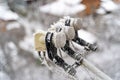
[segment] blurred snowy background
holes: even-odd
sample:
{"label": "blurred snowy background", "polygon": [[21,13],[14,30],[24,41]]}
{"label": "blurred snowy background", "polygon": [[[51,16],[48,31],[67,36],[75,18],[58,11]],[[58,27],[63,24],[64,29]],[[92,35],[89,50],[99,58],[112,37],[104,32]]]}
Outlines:
{"label": "blurred snowy background", "polygon": [[[79,17],[83,19],[84,19],[83,24],[82,30],[79,33],[80,37],[84,39],[89,41],[93,41],[96,39],[99,46],[99,48],[97,52],[91,53],[90,54],[86,56],[86,58],[104,72],[108,75],[114,80],[120,80],[120,0],[0,0],[0,80],[71,80],[65,75],[63,75],[59,72],[53,72],[48,70],[48,68],[41,64],[38,55],[35,51],[34,49],[33,38],[33,33],[38,30],[40,29],[47,30],[50,26],[50,25],[64,16]],[[84,69],[83,68],[79,68],[77,73],[80,79],[81,80],[90,80],[90,76],[88,72]],[[58,70],[55,67],[56,71]],[[70,59],[67,61],[71,61]]]}

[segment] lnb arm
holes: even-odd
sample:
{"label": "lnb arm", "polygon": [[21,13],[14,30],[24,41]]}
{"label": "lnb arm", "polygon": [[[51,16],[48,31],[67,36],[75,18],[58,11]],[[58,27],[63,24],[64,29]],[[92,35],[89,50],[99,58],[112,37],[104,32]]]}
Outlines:
{"label": "lnb arm", "polygon": [[89,51],[89,50],[96,51],[97,49],[97,45],[96,44],[92,44],[86,41],[81,38],[78,37],[78,32],[76,30],[75,34],[76,34],[74,39],[72,40],[82,46],[84,46],[85,49]]}
{"label": "lnb arm", "polygon": [[96,51],[97,47],[97,45],[96,44],[92,44],[78,37],[78,30],[82,29],[81,28],[81,26],[84,26],[82,24],[83,20],[79,18],[72,18],[68,17],[63,19],[65,20],[64,23],[66,27],[70,26],[68,27],[73,27],[74,28],[74,32],[75,34],[73,39],[72,40],[82,46],[84,46],[85,49],[89,51],[89,50]]}

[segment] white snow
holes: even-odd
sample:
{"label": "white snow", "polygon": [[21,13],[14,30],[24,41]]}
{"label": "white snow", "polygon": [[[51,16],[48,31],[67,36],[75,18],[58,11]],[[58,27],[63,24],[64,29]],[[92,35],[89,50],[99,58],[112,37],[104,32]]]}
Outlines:
{"label": "white snow", "polygon": [[19,17],[16,13],[12,12],[6,4],[0,4],[0,19],[8,21],[6,20],[17,20]]}
{"label": "white snow", "polygon": [[[47,4],[43,6],[40,7],[40,11],[44,13],[48,13],[54,15],[60,16],[73,15],[84,10],[85,10],[86,6],[85,5],[80,3],[82,0],[58,0],[52,3],[48,4]],[[118,5],[116,4],[111,0],[100,0],[102,1],[100,7],[96,12],[99,14],[105,14],[107,10],[108,11],[114,11],[118,9]]]}
{"label": "white snow", "polygon": [[96,11],[98,14],[105,14],[107,10],[108,11],[114,11],[118,9],[118,5],[116,4],[111,0],[102,0],[100,8]]}
{"label": "white snow", "polygon": [[18,61],[18,50],[16,45],[12,42],[8,42],[7,44],[6,42],[6,50],[8,54],[11,54],[12,60],[14,62]]}
{"label": "white snow", "polygon": [[32,53],[34,57],[38,59],[39,57],[38,53],[36,51],[35,53],[34,44],[34,40],[33,39],[35,38],[31,37],[27,37],[27,36],[24,38],[25,39],[19,42],[19,47],[24,50],[28,51]]}
{"label": "white snow", "polygon": [[[81,4],[79,4],[73,3],[77,5],[69,5],[64,3],[66,2],[60,1],[56,1],[54,2],[40,7],[40,11],[46,13],[48,13],[54,15],[60,16],[69,15],[73,15],[84,10],[86,8],[85,5]],[[70,2],[69,4],[71,4]]]}
{"label": "white snow", "polygon": [[82,0],[58,0],[66,4],[73,5],[79,4]]}
{"label": "white snow", "polygon": [[9,30],[11,30],[15,28],[20,28],[20,24],[16,22],[11,22],[11,23],[7,25],[6,29]]}
{"label": "white snow", "polygon": [[25,37],[24,40],[19,43],[19,45],[22,49],[32,52],[34,51],[33,45],[34,47],[33,38],[34,37]]}
{"label": "white snow", "polygon": [[107,10],[110,11],[115,10],[119,7],[112,1],[107,1],[105,2],[104,2],[100,5],[103,7]]}
{"label": "white snow", "polygon": [[0,64],[1,66],[6,64],[6,61],[4,53],[0,45]]}
{"label": "white snow", "polygon": [[[26,60],[19,56],[18,51],[18,49],[16,45],[12,42],[8,42],[7,44],[6,42],[6,52],[11,55],[9,56],[11,61],[11,65],[14,70],[18,70],[19,68],[27,63]],[[21,61],[20,62],[20,63],[17,62]],[[16,66],[17,64],[17,68]]]}
{"label": "white snow", "polygon": [[99,8],[96,12],[99,14],[105,14],[106,12],[103,8]]}
{"label": "white snow", "polygon": [[86,41],[90,43],[95,43],[97,40],[95,36],[89,32],[81,29],[81,30],[78,31],[78,36]]}
{"label": "white snow", "polygon": [[0,80],[10,80],[10,78],[7,74],[2,71],[0,71]]}
{"label": "white snow", "polygon": [[9,48],[14,49],[16,49],[16,47],[14,43],[12,42],[10,42],[7,44]]}
{"label": "white snow", "polygon": [[113,0],[100,0],[106,2],[104,1],[108,2],[106,1],[111,1]]}

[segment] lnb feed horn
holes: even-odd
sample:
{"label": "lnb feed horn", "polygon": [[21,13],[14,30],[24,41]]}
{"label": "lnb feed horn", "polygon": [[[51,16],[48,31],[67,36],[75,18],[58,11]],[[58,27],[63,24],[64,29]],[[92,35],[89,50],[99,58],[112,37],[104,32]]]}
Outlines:
{"label": "lnb feed horn", "polygon": [[80,30],[83,26],[83,19],[81,18],[76,18],[64,17],[64,18],[59,20],[59,21],[64,23],[64,24],[69,26],[74,27],[75,30]]}
{"label": "lnb feed horn", "polygon": [[65,46],[66,42],[66,37],[64,33],[60,32],[50,32],[48,33],[53,34],[52,36],[47,36],[47,34],[48,32],[42,31],[42,30],[38,32],[37,31],[34,35],[34,39],[35,49],[37,51],[46,51],[46,43],[45,42],[46,38],[47,38],[51,37],[52,39],[51,43],[57,48],[60,48]]}
{"label": "lnb feed horn", "polygon": [[49,31],[53,30],[57,32],[61,32],[65,34],[67,40],[71,40],[74,39],[75,35],[75,32],[74,27],[69,26],[65,26],[63,22],[59,22],[58,20],[58,22],[50,26],[52,27],[48,29],[51,30]]}

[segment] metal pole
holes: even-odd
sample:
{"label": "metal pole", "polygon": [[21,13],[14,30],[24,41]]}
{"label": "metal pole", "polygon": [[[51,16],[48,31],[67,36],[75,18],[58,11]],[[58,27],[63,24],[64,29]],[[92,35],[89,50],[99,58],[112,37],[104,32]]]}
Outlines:
{"label": "metal pole", "polygon": [[[85,59],[84,60],[83,58],[82,65],[85,67],[97,76],[102,80],[112,80],[112,79],[100,70],[97,68],[95,66]],[[74,47],[78,49],[82,49],[81,48],[77,43],[73,42]]]}
{"label": "metal pole", "polygon": [[100,70],[97,68],[95,66],[85,59],[83,59],[82,65],[88,69],[97,76],[103,80],[112,80],[112,79]]}

